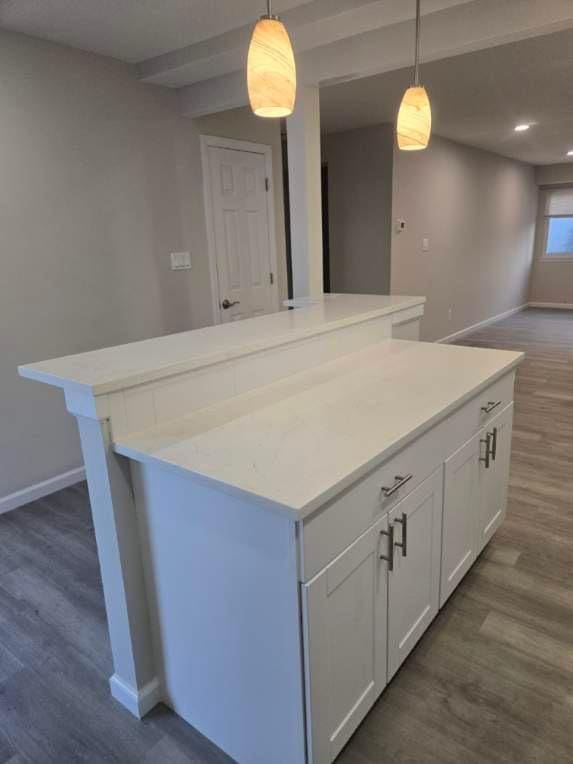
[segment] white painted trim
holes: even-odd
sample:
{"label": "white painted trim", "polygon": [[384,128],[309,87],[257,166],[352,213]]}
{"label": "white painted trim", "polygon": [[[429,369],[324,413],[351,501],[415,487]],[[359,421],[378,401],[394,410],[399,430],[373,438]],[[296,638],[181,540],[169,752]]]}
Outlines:
{"label": "white painted trim", "polygon": [[208,149],[213,147],[262,154],[265,160],[265,170],[269,185],[267,195],[267,212],[269,228],[270,268],[274,275],[273,296],[276,310],[280,310],[280,305],[278,289],[278,267],[274,197],[273,169],[272,162],[272,146],[234,139],[205,135],[200,135],[204,198],[205,218],[207,232],[208,254],[212,302],[212,312],[214,325],[221,323],[219,306],[221,298],[219,292],[218,276],[216,260],[216,251],[214,221],[212,202],[211,176],[209,164]]}
{"label": "white painted trim", "polygon": [[496,315],[444,337],[435,341],[438,343],[447,344],[459,339],[481,328],[522,311],[531,305],[531,303],[525,303],[517,307]]}
{"label": "white painted trim", "polygon": [[140,719],[144,717],[150,710],[162,700],[161,686],[157,677],[154,678],[138,691],[131,687],[116,674],[114,674],[109,681],[110,688],[112,696],[136,717]]}
{"label": "white painted trim", "polygon": [[50,494],[86,479],[85,469],[83,466],[55,476],[47,480],[29,486],[21,490],[0,498],[0,514],[10,511],[33,501],[44,497]]}
{"label": "white painted trim", "polygon": [[542,302],[529,302],[528,306],[533,308],[557,309],[562,310],[573,310],[573,303],[564,303]]}

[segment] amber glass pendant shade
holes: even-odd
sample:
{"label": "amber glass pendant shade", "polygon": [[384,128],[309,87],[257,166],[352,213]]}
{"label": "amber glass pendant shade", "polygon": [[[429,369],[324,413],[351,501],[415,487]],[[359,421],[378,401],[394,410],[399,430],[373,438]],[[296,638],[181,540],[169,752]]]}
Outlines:
{"label": "amber glass pendant shade", "polygon": [[397,142],[399,150],[413,151],[427,148],[431,136],[432,122],[431,108],[429,98],[425,89],[420,83],[419,71],[420,47],[421,0],[416,0],[415,48],[414,65],[414,84],[405,91],[400,105],[396,127]]}
{"label": "amber glass pendant shade", "polygon": [[247,80],[249,100],[253,112],[259,117],[276,118],[289,116],[293,112],[296,95],[296,68],[293,50],[288,33],[283,23],[275,17],[264,16],[258,21],[254,28],[248,52],[247,67]]}
{"label": "amber glass pendant shade", "polygon": [[425,88],[421,86],[412,86],[406,90],[402,99],[398,115],[397,126],[397,140],[399,149],[412,151],[425,149],[429,143],[431,132],[432,119],[430,102]]}

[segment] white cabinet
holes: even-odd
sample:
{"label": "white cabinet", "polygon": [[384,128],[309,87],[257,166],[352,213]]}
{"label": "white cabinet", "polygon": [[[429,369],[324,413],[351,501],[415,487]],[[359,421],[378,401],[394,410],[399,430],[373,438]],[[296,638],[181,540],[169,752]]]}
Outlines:
{"label": "white cabinet", "polygon": [[496,416],[477,434],[446,460],[444,472],[444,495],[440,607],[445,603],[503,520],[506,511],[510,461],[513,403]]}
{"label": "white cabinet", "polygon": [[478,554],[483,548],[503,521],[506,513],[509,476],[513,411],[513,404],[511,404],[489,422],[485,430],[485,437],[489,451],[487,460],[480,463],[479,480],[479,501],[477,539],[477,550]]}
{"label": "white cabinet", "polygon": [[[332,561],[302,586],[305,667],[307,736],[310,763],[328,764],[334,760],[391,678],[392,678],[504,518],[507,499],[513,403],[480,427],[476,420],[483,406],[480,400],[472,402],[447,430],[434,428],[331,503],[305,529],[303,541],[304,571],[314,571],[329,553]],[[394,499],[387,512],[334,558],[332,553],[357,528]],[[419,477],[429,463],[434,470],[427,478]],[[401,500],[396,499],[397,490],[405,491],[414,486]],[[466,423],[476,421],[473,429]]]}
{"label": "white cabinet", "polygon": [[485,453],[485,444],[481,443],[484,435],[481,431],[460,448],[445,462],[444,479],[443,538],[440,598],[440,606],[442,606],[460,582],[477,557],[477,522],[479,507],[478,478],[478,468],[481,450]]}
{"label": "white cabinet", "polygon": [[308,716],[310,720],[309,743],[314,764],[330,763],[338,754],[385,686],[438,612],[439,600],[442,497],[442,472],[441,467],[413,491],[386,516],[377,522],[310,582],[302,586],[304,614]]}
{"label": "white cabinet", "polygon": [[309,761],[320,764],[333,761],[352,734],[386,684],[387,670],[387,564],[380,557],[386,553],[388,520],[384,517],[376,523],[309,583],[302,586],[303,612],[305,640],[307,710],[308,728]]}
{"label": "white cabinet", "polygon": [[391,511],[389,517],[390,538],[394,540],[393,564],[389,562],[388,585],[388,680],[392,677],[438,612],[439,602],[442,508],[442,469],[439,468]]}

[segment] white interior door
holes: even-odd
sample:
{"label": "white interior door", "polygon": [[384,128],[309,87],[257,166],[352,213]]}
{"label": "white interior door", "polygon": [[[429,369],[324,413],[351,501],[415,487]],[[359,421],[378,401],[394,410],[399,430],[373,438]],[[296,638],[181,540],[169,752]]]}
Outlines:
{"label": "white interior door", "polygon": [[267,174],[269,157],[263,152],[223,147],[219,145],[208,145],[206,150],[209,177],[208,192],[211,201],[207,205],[208,215],[211,219],[211,242],[217,277],[217,300],[220,322],[228,322],[278,311],[278,301],[271,222],[269,207],[270,179]]}

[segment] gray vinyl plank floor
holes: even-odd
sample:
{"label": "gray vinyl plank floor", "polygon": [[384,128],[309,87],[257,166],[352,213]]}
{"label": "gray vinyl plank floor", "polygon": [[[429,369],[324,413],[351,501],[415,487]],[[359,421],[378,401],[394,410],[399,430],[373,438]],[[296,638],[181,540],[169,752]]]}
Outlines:
{"label": "gray vinyl plank floor", "polygon": [[[364,721],[339,758],[340,764],[381,764],[385,762],[458,764],[513,763],[573,764],[573,313],[529,310],[485,328],[464,340],[463,344],[526,350],[527,358],[518,373],[508,516],[506,521]],[[159,706],[144,721],[137,721],[109,696],[108,681],[112,667],[93,529],[85,484],[80,484],[0,517],[0,764],[103,762],[158,764],[218,764],[232,760],[164,706]]]}

